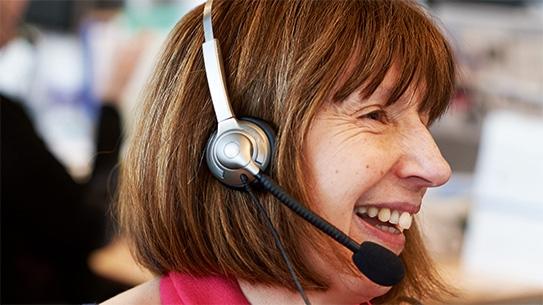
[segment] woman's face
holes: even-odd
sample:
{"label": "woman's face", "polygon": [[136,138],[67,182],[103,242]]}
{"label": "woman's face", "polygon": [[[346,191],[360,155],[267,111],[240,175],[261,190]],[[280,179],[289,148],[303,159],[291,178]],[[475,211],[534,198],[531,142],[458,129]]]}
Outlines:
{"label": "woman's face", "polygon": [[[386,107],[387,94],[392,84],[392,76],[390,72],[379,88],[369,98],[363,99],[358,92],[353,93],[345,101],[335,103],[329,102],[317,115],[310,129],[304,154],[311,179],[310,191],[312,195],[312,207],[322,216],[358,242],[371,241],[379,244],[398,254],[402,252],[405,242],[405,237],[402,231],[409,228],[412,218],[420,209],[422,200],[427,188],[444,184],[450,177],[451,169],[442,156],[428,129],[428,117],[418,112],[418,94],[408,91],[398,102]],[[343,279],[337,276],[338,271],[331,269],[330,264],[322,261],[316,263],[318,268],[330,275],[332,290],[335,284],[346,286],[355,291],[361,291],[370,296],[383,295],[388,289],[371,283],[365,277],[354,279]]]}

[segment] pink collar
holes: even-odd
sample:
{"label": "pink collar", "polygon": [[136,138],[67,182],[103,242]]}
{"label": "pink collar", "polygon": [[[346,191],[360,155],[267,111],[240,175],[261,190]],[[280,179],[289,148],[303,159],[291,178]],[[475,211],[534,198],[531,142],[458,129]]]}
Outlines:
{"label": "pink collar", "polygon": [[[245,297],[239,285],[235,279],[226,278],[218,276],[194,277],[190,275],[182,274],[174,272],[170,272],[160,280],[160,296],[162,305],[182,305],[205,304],[229,304],[250,305],[249,301]],[[364,304],[371,305],[369,301]]]}
{"label": "pink collar", "polygon": [[236,280],[217,276],[195,277],[188,275],[174,272],[170,272],[160,280],[160,293],[161,301],[163,305],[219,304],[240,304],[248,305],[250,304],[243,294]]}

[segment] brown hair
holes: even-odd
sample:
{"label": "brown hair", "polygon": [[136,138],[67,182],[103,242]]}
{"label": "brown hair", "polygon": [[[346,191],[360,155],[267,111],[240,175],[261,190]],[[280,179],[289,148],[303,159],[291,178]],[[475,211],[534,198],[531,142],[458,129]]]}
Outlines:
{"label": "brown hair", "polygon": [[[239,116],[248,115],[262,118],[277,128],[277,146],[270,173],[288,191],[303,202],[310,202],[305,179],[303,158],[304,140],[313,118],[324,102],[331,99],[340,101],[363,85],[365,94],[370,95],[384,79],[386,73],[394,66],[400,73],[388,103],[393,103],[412,86],[424,87],[419,109],[429,114],[432,121],[446,110],[454,84],[454,66],[450,47],[430,18],[413,1],[215,1],[213,8],[214,33],[221,43],[227,84],[234,112]],[[157,274],[175,271],[197,275],[221,274],[249,281],[283,286],[291,284],[282,280],[290,277],[267,229],[259,219],[246,194],[225,187],[210,175],[204,160],[205,144],[216,123],[205,76],[201,47],[203,41],[202,18],[203,6],[199,6],[180,21],[170,35],[163,54],[147,92],[143,112],[122,167],[119,209],[121,226],[133,242],[135,256],[141,264]],[[305,259],[299,241],[321,238],[320,234],[279,204],[269,194],[259,194],[260,200],[270,214],[305,288],[327,289],[327,281],[314,271]],[[407,234],[407,244],[402,256],[407,268],[407,278],[380,299],[384,302],[397,302],[400,295],[422,298],[435,298],[443,286],[434,272],[415,225]]]}

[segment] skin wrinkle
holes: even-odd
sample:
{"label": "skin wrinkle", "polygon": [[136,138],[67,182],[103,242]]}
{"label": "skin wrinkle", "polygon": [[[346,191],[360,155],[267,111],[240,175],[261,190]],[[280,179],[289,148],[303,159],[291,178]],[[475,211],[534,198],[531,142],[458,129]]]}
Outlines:
{"label": "skin wrinkle", "polygon": [[[342,107],[334,107],[335,113],[329,115],[325,115],[325,118],[321,118],[321,120],[329,120],[329,123],[335,123],[339,130],[333,133],[330,138],[339,138],[343,140],[337,145],[333,146],[335,150],[332,155],[336,156],[350,144],[357,141],[359,137],[365,133],[374,133],[370,130],[365,130],[358,132],[362,125],[356,118],[345,118],[347,111],[341,111]],[[390,133],[398,133],[406,141],[400,141],[400,145],[401,149],[397,150],[393,150],[391,146],[381,147],[381,151],[396,151],[405,152],[410,149],[404,144],[409,141],[410,137],[405,130],[402,130],[398,128],[394,128]],[[385,175],[383,174],[389,170],[379,169],[380,175]],[[379,140],[380,145],[383,146],[386,140]],[[342,123],[348,126],[342,129]],[[354,175],[358,176],[361,174],[357,171]],[[407,107],[398,107],[402,110]],[[348,103],[344,103],[343,106],[348,105]],[[397,112],[401,115],[401,110]],[[369,164],[365,166],[369,169]],[[337,112],[342,112],[341,114],[337,114]],[[348,127],[349,124],[353,124],[353,125]],[[395,104],[400,106],[400,103]],[[353,119],[356,124],[353,123]],[[341,122],[341,124],[336,123]],[[336,169],[335,171],[340,171]]]}
{"label": "skin wrinkle", "polygon": [[[335,156],[339,155],[341,151],[347,148],[353,143],[360,140],[361,135],[363,143],[368,140],[363,139],[364,134],[380,135],[388,132],[390,134],[400,134],[400,139],[405,139],[398,142],[400,149],[394,149],[389,146],[382,147],[389,143],[387,140],[379,140],[379,145],[383,151],[390,151],[407,152],[411,149],[404,143],[408,143],[411,138],[407,132],[408,128],[403,129],[393,123],[392,130],[378,132],[373,130],[376,126],[366,126],[373,123],[364,123],[357,119],[357,114],[352,114],[353,100],[357,100],[354,94],[355,98],[350,97],[342,103],[333,105],[330,109],[333,113],[325,112],[324,117],[319,117],[317,120],[329,121],[327,123],[333,124],[336,129],[329,137],[334,138],[342,139],[337,145],[329,146],[335,149],[331,154]],[[406,112],[406,108],[414,103],[409,102],[399,101],[399,102],[387,108],[397,108],[393,117],[394,120],[399,120],[400,116]],[[379,169],[379,174],[382,176],[390,170]],[[364,179],[357,170],[353,179],[359,178]],[[376,99],[368,99],[359,104],[364,105]],[[376,90],[377,96],[385,90]],[[364,107],[368,109],[372,105]],[[338,169],[333,170],[338,173]],[[368,164],[365,168],[369,168]],[[372,172],[369,173],[371,177]]]}
{"label": "skin wrinkle", "polygon": [[[341,155],[341,151],[348,147],[354,143],[361,140],[365,143],[367,141],[359,136],[365,132],[359,132],[360,124],[353,123],[353,118],[347,118],[344,114],[340,114],[334,113],[329,116],[325,114],[325,117],[320,119],[337,127],[337,130],[329,136],[329,139],[335,138],[338,139],[342,139],[341,142],[336,145],[327,145],[327,149],[335,149],[331,153],[332,156],[336,156]],[[360,172],[357,171],[351,179],[364,179],[364,176],[360,175]],[[332,180],[330,183],[330,187],[334,186],[336,182]],[[328,215],[325,213],[323,213],[324,218],[327,219]],[[341,171],[336,168],[334,172],[338,173]],[[368,130],[368,134],[373,132]],[[370,168],[367,165],[366,168]],[[336,109],[338,108],[334,107]]]}
{"label": "skin wrinkle", "polygon": [[[396,103],[384,108],[388,122],[384,123],[388,126],[374,126],[377,124],[381,125],[383,123],[372,123],[362,122],[359,117],[373,111],[372,107],[378,106],[382,106],[386,100],[383,96],[382,92],[386,92],[388,89],[377,89],[374,95],[378,95],[376,99],[365,99],[360,102],[358,102],[356,97],[360,94],[354,94],[341,103],[338,104],[330,103],[331,113],[325,111],[326,114],[315,120],[322,120],[335,125],[337,128],[336,132],[332,133],[331,136],[343,139],[336,148],[336,153],[344,148],[344,146],[348,146],[352,141],[356,141],[358,136],[362,133],[368,133],[378,135],[386,133],[399,133],[404,138],[409,139],[409,135],[406,134],[409,128],[402,128],[402,126],[398,126],[401,116],[411,107],[416,103],[415,94],[411,94],[409,99],[402,98]],[[400,141],[400,147],[407,141]],[[427,117],[427,113],[420,116]],[[395,128],[390,130],[390,125]],[[382,130],[387,127],[389,130]],[[401,151],[408,151],[408,148]]]}

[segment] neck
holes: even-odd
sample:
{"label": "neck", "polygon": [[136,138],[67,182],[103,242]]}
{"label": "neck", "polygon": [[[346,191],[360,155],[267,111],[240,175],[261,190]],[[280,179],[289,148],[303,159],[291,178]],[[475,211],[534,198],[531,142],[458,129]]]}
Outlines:
{"label": "neck", "polygon": [[[289,290],[283,287],[260,285],[254,285],[244,281],[238,280],[241,290],[251,305],[257,305],[285,304],[300,305],[305,305],[301,296],[297,291]],[[355,295],[350,295],[344,291],[340,291],[336,289],[331,288],[325,291],[304,291],[312,305],[329,304],[362,304],[368,302],[370,298],[365,296]]]}

